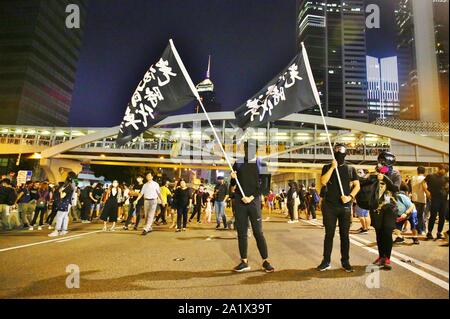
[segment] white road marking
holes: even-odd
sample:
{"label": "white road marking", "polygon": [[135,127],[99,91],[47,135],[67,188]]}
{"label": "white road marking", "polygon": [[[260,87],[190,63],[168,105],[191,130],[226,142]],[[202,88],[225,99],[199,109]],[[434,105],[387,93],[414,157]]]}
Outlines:
{"label": "white road marking", "polygon": [[[395,257],[391,257],[391,262],[392,262],[418,275],[443,288],[449,292],[449,283],[434,276],[422,270],[405,263]],[[364,244],[354,239],[355,235],[350,235],[350,242],[355,245],[373,254],[378,255],[378,250],[368,247]],[[421,265],[426,265],[428,270],[431,268],[438,269],[421,261]],[[309,221],[302,220],[305,222],[316,226],[320,226],[320,224]],[[400,257],[405,259],[414,260],[406,255],[400,254],[404,257]],[[398,255],[400,253],[395,252],[395,255]],[[444,272],[443,271],[439,269],[440,272]],[[356,238],[360,239],[359,237]]]}
{"label": "white road marking", "polygon": [[0,248],[0,252],[4,252],[19,249],[30,247],[38,245],[41,245],[49,243],[67,241],[76,238],[101,232],[103,232],[101,230],[99,231],[94,231],[86,233],[71,236],[61,237],[60,237],[53,239],[39,242],[28,244],[12,247],[1,249]]}

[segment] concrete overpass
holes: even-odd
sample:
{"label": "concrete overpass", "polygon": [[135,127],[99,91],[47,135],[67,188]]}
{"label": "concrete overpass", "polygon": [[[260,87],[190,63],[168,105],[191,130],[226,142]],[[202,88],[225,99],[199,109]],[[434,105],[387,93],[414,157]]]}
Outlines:
{"label": "concrete overpass", "polygon": [[[168,117],[136,139],[123,147],[117,148],[115,141],[119,128],[56,128],[13,126],[0,126],[0,155],[22,154],[26,156],[31,155],[40,160],[42,166],[50,178],[58,179],[69,170],[80,171],[80,162],[113,165],[128,165],[162,167],[183,167],[215,169],[225,168],[221,153],[203,114],[187,114]],[[428,166],[449,161],[448,128],[427,132],[413,127],[407,131],[384,125],[377,125],[335,118],[327,118],[332,141],[346,143],[350,151],[349,160],[355,164],[372,166],[380,150],[392,150],[397,156],[399,165],[412,166],[421,163]],[[247,134],[259,141],[262,146],[260,155],[266,157],[272,170],[280,173],[309,172],[315,171],[330,158],[321,118],[313,115],[293,114],[267,127],[257,129]],[[212,120],[221,137],[229,156],[236,156],[232,146],[238,130],[233,126],[234,112],[219,112],[210,114]]]}

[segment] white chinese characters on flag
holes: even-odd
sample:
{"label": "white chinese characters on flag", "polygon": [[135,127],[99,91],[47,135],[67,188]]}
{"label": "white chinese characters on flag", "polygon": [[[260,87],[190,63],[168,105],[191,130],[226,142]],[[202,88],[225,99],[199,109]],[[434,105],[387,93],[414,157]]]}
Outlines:
{"label": "white chinese characters on flag", "polygon": [[287,67],[254,96],[245,103],[235,110],[236,123],[242,128],[253,127],[276,121],[288,115],[308,109],[318,104],[317,90],[310,70],[309,63],[306,53],[302,51],[289,63]]}
{"label": "white chinese characters on flag", "polygon": [[195,99],[195,97],[179,66],[169,43],[158,62],[150,67],[137,87],[125,112],[120,128],[117,143],[120,147],[133,139],[175,111],[181,108]]}

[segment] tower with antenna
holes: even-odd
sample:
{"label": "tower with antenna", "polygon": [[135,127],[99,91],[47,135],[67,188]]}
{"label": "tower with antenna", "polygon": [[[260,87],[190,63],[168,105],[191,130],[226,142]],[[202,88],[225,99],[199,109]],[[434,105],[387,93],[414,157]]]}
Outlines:
{"label": "tower with antenna", "polygon": [[[211,55],[209,55],[208,60],[208,65],[206,73],[206,78],[196,86],[198,92],[202,100],[207,112],[221,112],[221,106],[216,100],[214,89],[214,84],[211,80]],[[201,112],[200,105],[196,104],[194,112],[197,113]]]}

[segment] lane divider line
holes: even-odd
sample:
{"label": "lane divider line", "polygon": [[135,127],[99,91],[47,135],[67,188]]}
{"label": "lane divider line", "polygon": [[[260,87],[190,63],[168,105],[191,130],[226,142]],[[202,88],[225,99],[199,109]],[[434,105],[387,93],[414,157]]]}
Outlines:
{"label": "lane divider line", "polygon": [[[449,283],[434,276],[422,270],[405,263],[395,257],[391,257],[391,262],[392,262],[412,272],[433,283],[448,291],[449,291]],[[350,242],[356,246],[360,247],[365,250],[378,256],[378,250],[368,247],[364,244],[350,237]],[[312,222],[303,220],[305,222],[316,226],[320,226],[320,225]],[[404,255],[405,257],[409,258],[408,256]],[[427,266],[435,268],[430,265]],[[426,263],[421,263],[424,264]]]}
{"label": "lane divider line", "polygon": [[102,232],[104,231],[100,230],[98,231],[94,231],[76,235],[63,237],[58,237],[54,239],[33,243],[17,246],[1,249],[0,248],[0,252],[4,252],[19,249],[50,243],[56,242],[67,241],[71,239]]}

